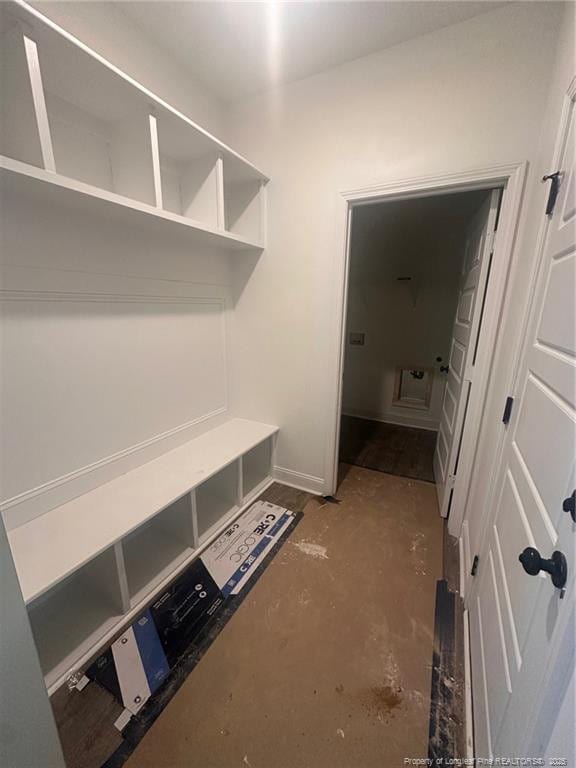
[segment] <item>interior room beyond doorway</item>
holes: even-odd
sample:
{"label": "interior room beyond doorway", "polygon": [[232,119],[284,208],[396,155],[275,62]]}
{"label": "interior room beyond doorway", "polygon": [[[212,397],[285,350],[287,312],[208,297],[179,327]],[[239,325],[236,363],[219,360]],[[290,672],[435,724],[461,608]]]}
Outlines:
{"label": "interior room beyond doorway", "polygon": [[351,222],[340,450],[340,461],[388,473],[434,482],[433,458],[444,405],[444,395],[449,372],[453,331],[471,226],[490,195],[488,190],[473,191],[365,204],[353,208]]}

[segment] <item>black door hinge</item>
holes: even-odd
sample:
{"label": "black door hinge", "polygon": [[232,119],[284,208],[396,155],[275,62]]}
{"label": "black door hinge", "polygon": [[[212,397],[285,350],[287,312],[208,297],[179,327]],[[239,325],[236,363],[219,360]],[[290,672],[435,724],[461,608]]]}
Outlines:
{"label": "black door hinge", "polygon": [[479,556],[475,555],[472,566],[470,574],[472,575],[470,576],[475,576],[477,572],[479,561]]}
{"label": "black door hinge", "polygon": [[551,216],[553,213],[559,190],[561,178],[561,170],[553,173],[543,176],[542,181],[544,182],[549,180],[551,183],[545,214]]}
{"label": "black door hinge", "polygon": [[504,411],[502,418],[502,422],[506,425],[509,423],[511,416],[513,406],[514,398],[509,395],[506,400]]}

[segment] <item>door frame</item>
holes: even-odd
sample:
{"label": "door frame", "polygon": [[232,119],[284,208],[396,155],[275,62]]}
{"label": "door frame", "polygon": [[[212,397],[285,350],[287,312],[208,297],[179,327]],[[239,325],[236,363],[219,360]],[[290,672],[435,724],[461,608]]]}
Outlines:
{"label": "door frame", "polygon": [[348,301],[351,221],[354,208],[369,204],[412,199],[502,187],[502,196],[494,252],[477,355],[478,367],[478,380],[469,403],[459,463],[459,479],[456,480],[450,515],[450,533],[459,537],[476,452],[482,414],[493,366],[494,355],[505,298],[508,277],[513,255],[528,164],[524,161],[451,173],[400,180],[340,192],[337,199],[338,228],[333,271],[334,279],[332,324],[333,354],[336,361],[336,376],[331,383],[332,389],[328,403],[329,410],[328,421],[329,428],[325,459],[326,494],[334,494],[337,489],[345,348],[345,330]]}

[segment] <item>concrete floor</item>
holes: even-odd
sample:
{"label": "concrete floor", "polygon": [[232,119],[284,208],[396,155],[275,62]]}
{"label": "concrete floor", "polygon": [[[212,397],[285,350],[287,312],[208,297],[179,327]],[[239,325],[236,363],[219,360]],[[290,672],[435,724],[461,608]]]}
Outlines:
{"label": "concrete floor", "polygon": [[435,485],[346,465],[338,494],[341,504],[329,504],[315,498],[306,505],[304,517],[249,595],[125,764],[131,768],[390,768],[403,765],[405,757],[427,757],[435,592],[436,580],[442,577],[442,522],[437,510]]}

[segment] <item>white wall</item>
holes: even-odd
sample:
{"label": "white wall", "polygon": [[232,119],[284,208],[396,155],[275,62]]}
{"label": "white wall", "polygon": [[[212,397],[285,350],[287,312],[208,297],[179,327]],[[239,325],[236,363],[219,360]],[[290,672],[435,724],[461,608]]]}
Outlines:
{"label": "white wall", "polygon": [[0,466],[2,510],[8,529],[214,426],[229,416],[229,346],[226,329],[229,300],[229,255],[192,244],[187,234],[162,233],[91,212],[62,208],[55,202],[20,197],[4,193],[1,206],[2,340],[0,404],[3,423]]}
{"label": "white wall", "polygon": [[32,6],[174,107],[178,109],[219,138],[223,128],[223,103],[194,78],[193,73],[183,70],[167,50],[159,47],[113,2],[31,2]]}
{"label": "white wall", "polygon": [[[331,456],[325,455],[336,386],[337,352],[334,343],[334,263],[341,255],[338,191],[428,174],[444,173],[501,163],[535,159],[561,10],[561,5],[521,3],[508,6],[288,86],[241,105],[228,116],[228,141],[268,169],[272,179],[269,191],[269,247],[259,262],[235,262],[235,404],[247,415],[281,425],[277,464],[290,471],[281,476],[312,488],[330,490],[324,483]],[[530,189],[538,178],[531,168],[529,181]]]}
{"label": "white wall", "polygon": [[[342,410],[345,414],[436,430],[439,423],[446,377],[439,368],[448,363],[450,344],[466,238],[466,228],[471,216],[479,207],[487,193],[479,192],[359,206],[353,210],[351,234],[347,324]],[[393,405],[397,367],[431,369],[432,385],[430,404],[426,410]],[[365,345],[351,346],[348,334],[355,331],[365,333]],[[398,277],[410,277],[410,281],[399,281]]]}

